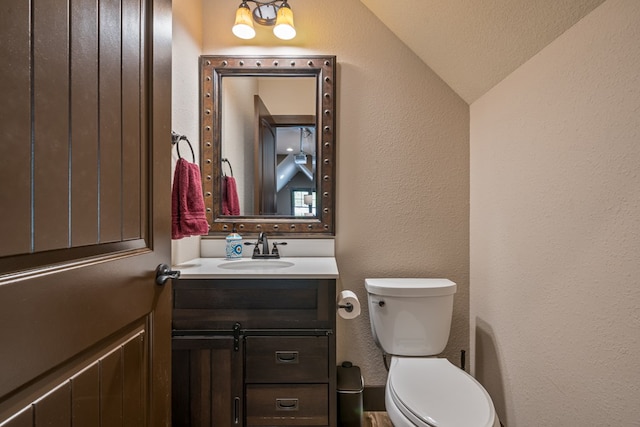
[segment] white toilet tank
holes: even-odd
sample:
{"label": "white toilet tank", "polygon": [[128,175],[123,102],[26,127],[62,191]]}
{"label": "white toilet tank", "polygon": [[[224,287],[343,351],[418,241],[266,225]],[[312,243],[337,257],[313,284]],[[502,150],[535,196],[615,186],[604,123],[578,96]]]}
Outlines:
{"label": "white toilet tank", "polygon": [[408,278],[365,279],[365,287],[368,293],[368,306],[372,332],[375,340],[385,353],[400,356],[426,356],[437,355],[443,351],[449,338],[453,306],[453,297],[456,290],[456,284],[448,279]]}

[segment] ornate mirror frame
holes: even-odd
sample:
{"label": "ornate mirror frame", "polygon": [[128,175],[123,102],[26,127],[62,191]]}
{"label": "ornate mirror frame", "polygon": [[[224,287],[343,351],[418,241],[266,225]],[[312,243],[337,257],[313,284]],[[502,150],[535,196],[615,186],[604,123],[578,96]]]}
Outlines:
{"label": "ornate mirror frame", "polygon": [[[335,94],[336,56],[200,56],[201,98],[201,163],[204,196],[207,218],[210,225],[210,235],[226,234],[235,226],[240,233],[253,233],[266,232],[270,234],[335,235],[335,159],[336,151],[335,128]],[[316,100],[316,148],[317,155],[316,170],[317,217],[276,216],[223,216],[221,194],[222,186],[221,141],[222,117],[221,110],[222,102],[221,89],[223,76],[248,76],[267,77],[271,76],[304,77],[315,77],[317,89]]]}

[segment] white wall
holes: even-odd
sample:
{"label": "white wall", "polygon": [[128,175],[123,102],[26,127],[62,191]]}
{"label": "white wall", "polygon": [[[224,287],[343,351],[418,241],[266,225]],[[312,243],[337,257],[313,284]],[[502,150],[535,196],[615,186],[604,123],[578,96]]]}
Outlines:
{"label": "white wall", "polygon": [[636,0],[608,0],[471,106],[471,337],[475,355],[475,373],[491,394],[505,426],[640,425],[640,369],[638,363],[640,345],[640,2]]}
{"label": "white wall", "polygon": [[222,117],[221,154],[222,158],[226,158],[231,165],[224,163],[223,170],[225,174],[233,173],[236,183],[241,215],[254,215],[254,200],[253,185],[255,178],[254,157],[251,153],[253,152],[255,127],[254,122],[254,96],[258,91],[258,79],[254,77],[243,77],[241,78],[222,78],[222,91],[225,95],[222,101]]}
{"label": "white wall", "polygon": [[[173,0],[172,76],[172,130],[188,137],[193,147],[196,157],[195,162],[199,162],[200,143],[199,138],[199,73],[198,60],[202,46],[202,0]],[[199,256],[199,247],[200,237],[196,236],[172,241],[172,263],[177,264]],[[185,142],[180,142],[180,155],[192,162],[190,150]],[[178,159],[176,148],[172,150],[172,178],[174,171],[175,163]]]}
{"label": "white wall", "polygon": [[[255,40],[243,41],[232,36],[231,29],[238,3],[226,1],[204,1],[203,50],[204,54],[293,55],[325,54],[337,56],[337,211],[336,254],[340,275],[340,287],[354,290],[365,305],[364,277],[446,277],[458,283],[451,340],[445,354],[458,364],[460,349],[468,349],[468,294],[469,106],[461,99],[357,0],[324,0],[320,2],[298,0],[291,3],[299,36],[287,42],[276,39],[268,28],[256,26],[258,34]],[[363,315],[356,320],[338,322],[338,361],[349,360],[362,367],[367,385],[384,385],[386,375],[379,351],[372,340],[366,306]]]}
{"label": "white wall", "polygon": [[259,95],[272,115],[315,115],[316,111],[316,92],[317,86],[315,77],[275,78],[259,78]]}

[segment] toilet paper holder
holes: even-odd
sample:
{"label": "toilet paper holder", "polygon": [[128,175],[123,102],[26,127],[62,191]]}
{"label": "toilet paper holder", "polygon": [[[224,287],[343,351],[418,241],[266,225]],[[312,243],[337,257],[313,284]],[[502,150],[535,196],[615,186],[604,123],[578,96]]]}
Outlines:
{"label": "toilet paper holder", "polygon": [[349,303],[349,302],[345,304],[338,304],[338,309],[344,309],[348,312],[352,312],[354,308],[352,303]]}
{"label": "toilet paper holder", "polygon": [[353,319],[359,316],[361,311],[360,303],[355,293],[349,290],[343,290],[338,294],[336,301],[337,311],[338,315],[344,319],[348,320]]}

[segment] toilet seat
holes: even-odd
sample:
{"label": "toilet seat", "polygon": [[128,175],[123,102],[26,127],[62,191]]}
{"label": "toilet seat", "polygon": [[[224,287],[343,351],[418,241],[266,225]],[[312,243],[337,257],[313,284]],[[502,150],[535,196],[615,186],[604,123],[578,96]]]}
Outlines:
{"label": "toilet seat", "polygon": [[403,415],[417,427],[492,427],[495,421],[495,411],[491,400],[487,392],[474,378],[445,359],[437,358],[393,357],[390,368],[387,389],[387,396]]}

